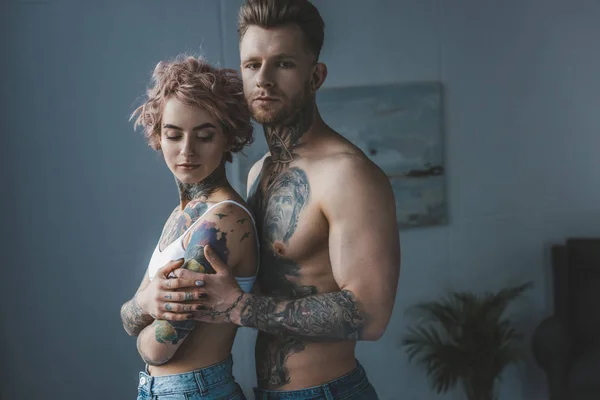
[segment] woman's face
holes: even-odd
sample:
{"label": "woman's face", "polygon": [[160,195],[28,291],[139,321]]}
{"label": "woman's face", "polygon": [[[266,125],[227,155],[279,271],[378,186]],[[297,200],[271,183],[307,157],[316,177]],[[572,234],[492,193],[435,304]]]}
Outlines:
{"label": "woman's face", "polygon": [[186,184],[191,184],[201,182],[206,178],[220,165],[225,153],[229,150],[229,145],[218,120],[206,110],[186,105],[171,97],[165,104],[163,111],[160,141],[162,153],[168,167],[179,181]]}

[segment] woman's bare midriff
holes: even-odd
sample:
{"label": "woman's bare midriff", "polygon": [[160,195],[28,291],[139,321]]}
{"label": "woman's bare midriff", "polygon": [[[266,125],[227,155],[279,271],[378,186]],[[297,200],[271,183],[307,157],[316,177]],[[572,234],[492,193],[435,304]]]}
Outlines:
{"label": "woman's bare midriff", "polygon": [[149,371],[152,376],[160,376],[185,373],[198,369],[208,367],[218,363],[224,360],[230,355],[237,329],[236,325],[228,324],[218,324],[198,323],[193,332],[187,337],[171,360],[166,364],[159,366],[148,366]]}

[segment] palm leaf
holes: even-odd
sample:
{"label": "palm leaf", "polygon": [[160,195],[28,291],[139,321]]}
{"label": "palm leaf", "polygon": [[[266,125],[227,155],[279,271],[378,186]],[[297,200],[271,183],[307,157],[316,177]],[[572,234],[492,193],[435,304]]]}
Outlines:
{"label": "palm leaf", "polygon": [[402,342],[411,361],[415,361],[424,368],[429,376],[434,377],[431,381],[434,388],[438,393],[444,392],[455,385],[460,377],[460,373],[457,373],[456,366],[462,358],[460,350],[454,345],[444,342],[438,332],[434,328],[421,326],[409,330],[408,334],[404,337]]}
{"label": "palm leaf", "polygon": [[420,303],[410,308],[419,318],[418,326],[407,329],[401,340],[409,361],[424,369],[434,390],[438,393],[443,393],[457,386],[458,382],[468,386],[478,381],[493,383],[507,366],[522,359],[522,351],[518,345],[521,335],[503,316],[509,304],[531,287],[530,282],[519,286],[503,289],[496,293],[486,293],[479,295],[468,292],[454,292],[439,300]]}

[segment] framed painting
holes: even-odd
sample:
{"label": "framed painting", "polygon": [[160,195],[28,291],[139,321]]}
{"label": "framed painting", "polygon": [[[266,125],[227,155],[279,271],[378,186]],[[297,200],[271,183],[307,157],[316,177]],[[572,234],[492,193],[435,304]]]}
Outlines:
{"label": "framed painting", "polygon": [[443,128],[443,106],[442,85],[438,82],[413,83],[321,89],[317,95],[317,102],[321,114],[325,122],[356,145],[388,175],[395,195],[398,223],[400,229],[423,226],[441,225],[447,223],[446,179],[444,161]]}

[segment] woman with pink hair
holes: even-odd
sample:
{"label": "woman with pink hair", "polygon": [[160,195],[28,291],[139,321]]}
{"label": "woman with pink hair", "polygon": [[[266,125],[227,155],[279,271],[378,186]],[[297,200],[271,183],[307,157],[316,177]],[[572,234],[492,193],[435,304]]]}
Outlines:
{"label": "woman with pink hair", "polygon": [[[134,111],[135,126],[142,126],[149,145],[163,155],[166,165],[175,177],[180,200],[168,218],[140,286],[132,299],[122,305],[121,316],[127,334],[137,337],[137,348],[146,365],[146,371],[140,372],[138,399],[245,399],[232,374],[231,350],[237,329],[234,324],[207,324],[194,321],[195,312],[211,313],[197,304],[204,294],[202,281],[190,279],[185,270],[207,273],[214,273],[204,254],[206,245],[228,264],[243,291],[248,292],[252,289],[258,269],[258,242],[253,218],[242,198],[232,187],[226,177],[225,164],[232,161],[232,155],[253,141],[253,129],[248,108],[244,98],[242,81],[235,71],[215,68],[202,59],[188,56],[179,56],[173,60],[160,62],[156,67],[144,103]],[[216,313],[228,315],[228,310]],[[223,299],[235,303],[237,299]]]}

